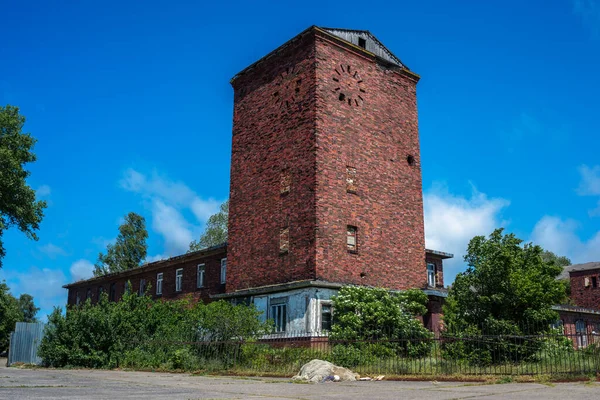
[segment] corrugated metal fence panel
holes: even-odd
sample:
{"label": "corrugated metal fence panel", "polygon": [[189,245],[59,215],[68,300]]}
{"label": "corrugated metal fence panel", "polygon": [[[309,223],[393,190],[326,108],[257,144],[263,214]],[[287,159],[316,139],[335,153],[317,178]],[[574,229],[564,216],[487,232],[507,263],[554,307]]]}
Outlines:
{"label": "corrugated metal fence panel", "polygon": [[10,338],[8,365],[18,362],[29,364],[41,364],[42,360],[37,354],[38,348],[43,337],[45,324],[41,323],[31,323],[17,322],[15,332],[11,333]]}

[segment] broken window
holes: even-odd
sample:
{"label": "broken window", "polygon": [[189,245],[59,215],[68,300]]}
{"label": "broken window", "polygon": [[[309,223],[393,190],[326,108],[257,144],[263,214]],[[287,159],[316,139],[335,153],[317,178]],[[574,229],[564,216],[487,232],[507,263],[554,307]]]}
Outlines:
{"label": "broken window", "polygon": [[197,266],[197,288],[201,288],[204,287],[205,273],[205,264],[201,264]]}
{"label": "broken window", "polygon": [[431,263],[427,263],[427,278],[428,286],[433,287],[437,286],[436,285],[435,266],[435,265]]}
{"label": "broken window", "polygon": [[116,297],[116,285],[117,284],[113,283],[110,285],[109,300],[111,301],[115,301]]}
{"label": "broken window", "polygon": [[86,300],[89,299],[91,299],[92,295],[92,292],[90,288],[88,288],[86,292]]}
{"label": "broken window", "polygon": [[181,268],[176,270],[176,285],[175,289],[177,293],[178,292],[182,290],[183,272],[183,268]]}
{"label": "broken window", "polygon": [[357,227],[349,225],[347,227],[347,250],[350,252],[357,252]]}
{"label": "broken window", "polygon": [[79,292],[77,290],[76,295],[76,305],[79,305],[81,301]]}
{"label": "broken window", "polygon": [[271,302],[270,313],[270,317],[274,322],[274,326],[275,332],[285,332],[287,323],[287,298],[280,298],[278,299],[272,299]]}
{"label": "broken window", "polygon": [[291,186],[291,174],[287,171],[283,171],[281,175],[280,184],[280,194],[286,194],[290,192]]}
{"label": "broken window", "polygon": [[357,171],[355,167],[347,166],[346,171],[346,188],[347,192],[352,193],[356,193],[357,189]]}
{"label": "broken window", "polygon": [[280,230],[279,241],[279,249],[280,253],[287,253],[289,250],[289,227],[285,227]]}
{"label": "broken window", "polygon": [[158,295],[162,295],[163,277],[163,273],[159,273],[157,274],[156,293]]}
{"label": "broken window", "polygon": [[103,286],[99,286],[98,289],[97,296],[99,302],[104,291],[104,287]]}
{"label": "broken window", "polygon": [[358,46],[364,49],[366,49],[366,39],[365,39],[361,37],[359,37],[358,40]]}
{"label": "broken window", "polygon": [[592,277],[592,288],[597,288],[597,277]]}

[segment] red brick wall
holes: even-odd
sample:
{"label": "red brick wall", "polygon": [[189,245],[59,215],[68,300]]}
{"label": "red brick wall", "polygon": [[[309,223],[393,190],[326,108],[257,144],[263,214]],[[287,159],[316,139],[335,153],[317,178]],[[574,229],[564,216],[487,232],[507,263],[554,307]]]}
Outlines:
{"label": "red brick wall", "polygon": [[[416,99],[416,77],[382,67],[372,59],[349,46],[344,46],[324,35],[316,41],[317,61],[317,234],[316,240],[317,262],[317,277],[324,280],[401,289],[424,286],[426,282],[422,188]],[[358,227],[358,251],[355,255],[346,250],[346,229],[348,224]],[[356,194],[346,191],[346,166],[356,167]],[[407,156],[414,156],[414,166],[407,162]],[[344,102],[339,99],[339,92],[345,92]],[[347,101],[348,96],[353,100],[350,106]]]}
{"label": "red brick wall", "polygon": [[[600,309],[600,269],[594,269],[596,270],[578,271],[572,271],[570,274],[571,298],[574,304],[581,307],[596,309]],[[596,288],[592,286],[592,278],[595,277],[597,282]],[[586,276],[589,280],[589,286],[585,287],[585,280]]]}
{"label": "red brick wall", "polygon": [[[86,299],[87,290],[91,288],[92,302],[96,302],[98,298],[98,290],[101,285],[106,295],[110,295],[110,287],[114,282],[116,289],[115,300],[119,300],[123,295],[126,282],[131,282],[131,291],[138,293],[141,279],[145,279],[147,288],[151,284],[149,294],[154,298],[175,299],[190,294],[195,298],[206,302],[210,301],[210,295],[224,292],[224,286],[220,282],[221,259],[226,257],[226,250],[208,256],[198,257],[166,265],[162,267],[142,268],[138,270],[129,271],[121,276],[109,276],[104,279],[92,282],[84,282],[80,285],[75,285],[69,288],[68,305],[76,304],[76,296],[78,291],[82,302]],[[205,264],[205,279],[203,288],[197,288],[197,264]],[[175,292],[175,280],[176,272],[178,268],[183,268],[182,292]],[[162,296],[156,296],[156,284],[157,276],[161,271],[163,274]]]}
{"label": "red brick wall", "polygon": [[[315,178],[315,109],[314,40],[310,34],[293,42],[288,47],[232,81],[234,92],[234,120],[232,146],[228,259],[229,277],[226,287],[228,292],[246,288],[314,278]],[[280,253],[280,231],[289,226],[289,252]],[[281,180],[286,174],[291,180],[289,192],[281,194]]]}
{"label": "red brick wall", "polygon": [[[424,286],[426,282],[424,250],[423,205],[416,100],[416,78],[412,75],[383,68],[367,55],[361,54],[318,31],[312,30],[234,79],[234,121],[232,151],[229,234],[229,269],[228,292],[246,288],[314,278],[335,282],[371,285],[399,289]],[[346,246],[346,229],[349,224],[358,227],[358,253],[350,254]],[[345,101],[338,100],[338,83],[332,79],[342,64],[352,72],[343,69]],[[347,193],[346,172],[348,166],[357,168],[356,193]],[[289,251],[280,253],[279,234],[284,227],[289,227]],[[291,188],[288,194],[280,194],[281,176],[287,174],[291,176]],[[347,99],[359,100],[360,94],[365,103],[349,105]],[[407,156],[414,156],[414,166],[407,162]],[[361,85],[353,72],[357,70],[360,74]],[[296,75],[289,80],[289,71]]]}

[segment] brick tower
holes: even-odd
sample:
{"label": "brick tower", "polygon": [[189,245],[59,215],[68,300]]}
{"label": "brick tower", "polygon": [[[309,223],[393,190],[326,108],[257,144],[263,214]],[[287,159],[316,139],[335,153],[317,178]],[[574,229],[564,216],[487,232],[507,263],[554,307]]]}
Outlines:
{"label": "brick tower", "polygon": [[227,282],[227,293],[260,287],[304,281],[380,286],[395,289],[427,286],[425,259],[423,204],[416,97],[416,87],[419,77],[413,73],[369,32],[311,27],[232,78],[234,105]]}

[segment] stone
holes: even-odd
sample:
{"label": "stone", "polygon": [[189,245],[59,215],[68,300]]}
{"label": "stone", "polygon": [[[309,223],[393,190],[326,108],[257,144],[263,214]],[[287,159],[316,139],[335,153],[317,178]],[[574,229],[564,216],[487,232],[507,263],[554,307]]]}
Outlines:
{"label": "stone", "polygon": [[316,359],[314,359],[302,366],[302,367],[298,374],[291,379],[298,381],[307,381],[313,383],[323,382],[327,377],[332,376],[340,379],[334,379],[334,381],[357,381],[357,374],[346,368],[335,365],[327,361]]}

